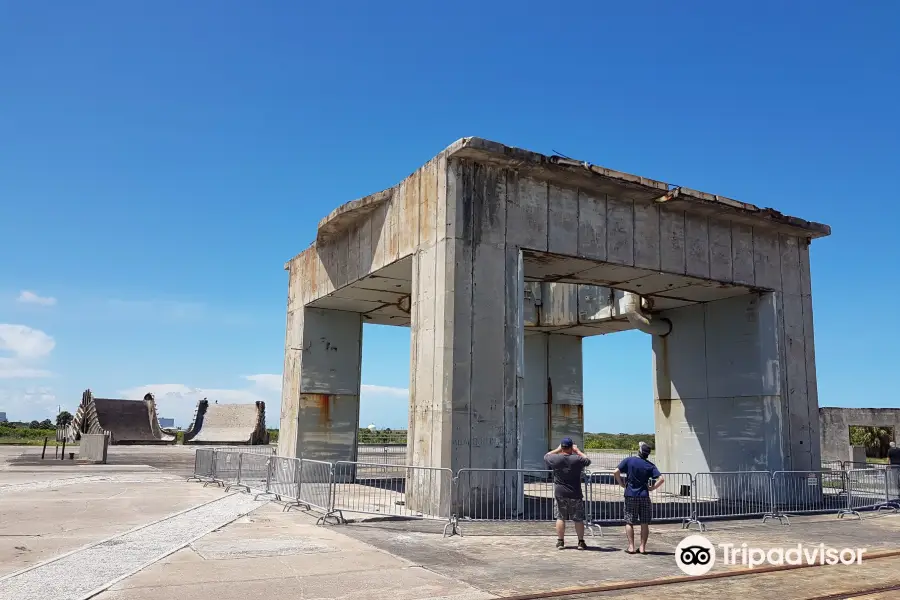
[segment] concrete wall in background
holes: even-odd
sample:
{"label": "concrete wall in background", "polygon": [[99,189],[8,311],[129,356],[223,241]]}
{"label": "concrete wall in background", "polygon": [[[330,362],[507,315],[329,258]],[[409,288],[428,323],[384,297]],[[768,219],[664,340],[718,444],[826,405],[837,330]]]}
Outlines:
{"label": "concrete wall in background", "polygon": [[288,339],[285,364],[285,384],[289,389],[282,402],[281,427],[279,438],[279,454],[285,456],[301,456],[309,459],[331,461],[356,461],[356,439],[358,435],[362,336],[362,319],[360,313],[300,307],[288,314]]}
{"label": "concrete wall in background", "polygon": [[823,460],[849,460],[848,449],[850,443],[849,430],[850,426],[869,426],[888,427],[893,429],[895,442],[900,438],[900,409],[886,408],[846,408],[824,407],[819,410],[822,456]]}
{"label": "concrete wall in background", "polygon": [[78,450],[78,456],[79,460],[103,464],[107,463],[107,454],[108,450],[109,436],[102,434],[82,434]]}
{"label": "concrete wall in background", "polygon": [[525,359],[524,370],[524,381],[525,387],[522,410],[522,469],[545,469],[543,458],[547,451],[555,447],[563,437],[571,437],[577,446],[583,447],[584,428],[583,395],[582,338],[566,335],[543,333],[534,333],[526,336],[524,340]]}

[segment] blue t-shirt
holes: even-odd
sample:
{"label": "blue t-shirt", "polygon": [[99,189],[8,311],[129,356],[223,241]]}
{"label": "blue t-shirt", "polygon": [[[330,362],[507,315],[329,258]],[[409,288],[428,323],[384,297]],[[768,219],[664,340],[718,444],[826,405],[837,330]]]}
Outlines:
{"label": "blue t-shirt", "polygon": [[657,467],[651,462],[638,456],[630,456],[621,461],[617,468],[623,475],[626,485],[624,495],[627,497],[649,497],[649,483],[650,479],[658,479],[661,475]]}

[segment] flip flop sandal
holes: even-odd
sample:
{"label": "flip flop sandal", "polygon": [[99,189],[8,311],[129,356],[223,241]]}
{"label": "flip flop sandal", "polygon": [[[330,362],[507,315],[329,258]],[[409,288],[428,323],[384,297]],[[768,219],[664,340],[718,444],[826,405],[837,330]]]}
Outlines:
{"label": "flip flop sandal", "polygon": [[635,551],[630,551],[626,549],[626,550],[623,551],[627,554],[633,555],[638,553]]}

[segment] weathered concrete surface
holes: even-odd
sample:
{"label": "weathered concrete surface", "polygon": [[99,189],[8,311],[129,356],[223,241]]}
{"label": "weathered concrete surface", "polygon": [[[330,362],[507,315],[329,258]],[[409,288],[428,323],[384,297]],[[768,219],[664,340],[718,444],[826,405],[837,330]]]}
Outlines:
{"label": "weathered concrete surface", "polygon": [[[341,529],[342,533],[412,561],[436,573],[452,577],[499,597],[589,586],[682,576],[674,558],[675,547],[687,534],[677,525],[652,525],[647,556],[629,556],[622,551],[627,547],[623,528],[604,528],[604,537],[587,538],[592,551],[580,552],[573,548],[560,552],[554,550],[553,524],[526,524],[522,523],[463,525],[463,536],[443,539],[425,524],[395,523],[374,523],[370,525],[360,524]],[[830,515],[826,517],[792,519],[792,526],[763,525],[757,520],[727,524],[715,523],[705,535],[713,544],[730,543],[765,549],[780,547],[796,547],[797,543],[843,548],[867,548],[870,553],[898,549],[894,534],[900,533],[900,517],[893,515],[869,516],[861,521],[841,521]],[[883,573],[882,569],[898,564],[896,560],[852,567],[835,577],[838,568],[824,567],[803,577],[781,573],[770,578],[784,587],[778,597],[806,599],[820,593],[860,588],[872,582],[896,580],[896,574]],[[716,594],[692,597],[764,599],[772,595],[757,593],[742,579],[719,579],[709,583]],[[644,597],[669,597],[669,586],[648,588]],[[724,567],[719,560],[712,572],[739,571],[745,567]],[[827,577],[832,587],[821,589],[821,577]]]}
{"label": "weathered concrete surface", "polygon": [[[6,489],[0,484],[0,575],[10,573],[141,525],[221,496],[221,491],[185,483],[182,478],[144,469],[111,472],[103,467],[80,466],[74,478],[72,469],[54,471],[50,473],[23,473],[19,483]],[[21,479],[26,477],[30,480],[40,476],[42,485],[21,487]],[[5,483],[20,471],[14,469],[0,473],[0,479]]]}
{"label": "weathered concrete surface", "polygon": [[288,314],[281,420],[279,435],[279,455],[331,461],[353,461],[356,457],[356,439],[358,431],[362,337],[362,319],[360,314],[341,310],[331,310],[299,306]]}
{"label": "weathered concrete surface", "polygon": [[153,394],[147,394],[143,400],[131,400],[95,398],[89,390],[85,390],[80,405],[75,413],[67,434],[69,441],[77,441],[83,433],[109,435],[111,445],[122,444],[175,444],[175,436],[163,433],[159,426]]}
{"label": "weathered concrete surface", "polygon": [[78,450],[79,460],[102,464],[107,463],[108,447],[109,439],[107,435],[93,434],[82,434]]}
{"label": "weathered concrete surface", "polygon": [[[556,157],[544,156],[476,138],[461,139],[390,190],[344,205],[321,223],[315,244],[286,264],[290,274],[280,453],[296,456],[311,449],[316,456],[352,456],[350,431],[358,395],[358,322],[411,326],[409,462],[426,468],[512,468],[533,462],[551,438],[578,429],[576,347],[549,341],[570,335],[575,339],[631,327],[622,319],[621,298],[625,290],[639,294],[651,305],[648,311],[686,310],[681,335],[690,345],[695,338],[714,343],[708,360],[706,347],[691,346],[685,369],[694,375],[708,362],[710,369],[723,368],[722,374],[702,373],[703,390],[685,398],[657,380],[657,398],[670,406],[657,432],[674,451],[693,448],[700,454],[689,463],[710,467],[708,453],[718,444],[717,468],[732,470],[745,463],[805,469],[818,462],[817,410],[808,241],[831,233],[828,226],[788,217],[770,209]],[[536,401],[538,385],[526,374],[526,334],[555,333],[559,338],[548,338],[548,348],[555,344],[559,352],[547,352],[548,377],[567,381],[556,402],[552,390],[547,397],[546,435],[537,426],[543,421]],[[308,396],[313,391],[335,397],[336,414]],[[310,319],[335,324],[321,335],[311,335]],[[682,388],[685,376],[674,363],[667,378]],[[316,357],[316,344],[337,345],[337,351]],[[734,303],[754,304],[746,318],[735,312]],[[745,367],[733,360],[751,358]]]}
{"label": "weathered concrete surface", "polygon": [[282,513],[279,507],[263,507],[252,515],[206,537],[183,550],[114,586],[99,596],[97,600],[137,600],[165,597],[189,597],[198,599],[241,600],[248,598],[302,598],[307,600],[324,599],[363,598],[377,600],[479,600],[493,597],[451,577],[434,573],[411,562],[345,536],[340,529],[316,527],[313,521],[296,513]]}
{"label": "weathered concrete surface", "polygon": [[850,442],[849,433],[849,426],[870,426],[889,427],[893,429],[895,441],[900,439],[900,409],[884,408],[846,408],[824,407],[819,410],[819,422],[821,433],[822,460],[849,460],[848,447]]}
{"label": "weathered concrete surface", "polygon": [[224,404],[212,403],[204,399],[198,402],[193,422],[184,435],[184,444],[217,444],[240,445],[268,444],[269,438],[265,425],[265,403],[261,401],[250,404]]}

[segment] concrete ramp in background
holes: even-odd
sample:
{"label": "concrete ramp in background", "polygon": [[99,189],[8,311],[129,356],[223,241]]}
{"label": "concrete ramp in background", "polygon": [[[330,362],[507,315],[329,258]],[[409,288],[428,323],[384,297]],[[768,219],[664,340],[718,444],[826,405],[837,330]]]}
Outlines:
{"label": "concrete ramp in background", "polygon": [[175,444],[176,436],[163,433],[159,426],[156,413],[155,400],[152,394],[147,394],[143,400],[133,400],[94,398],[90,390],[85,390],[81,403],[68,430],[67,437],[70,441],[77,441],[84,434],[104,434],[110,436],[110,445],[127,444]]}
{"label": "concrete ramp in background", "polygon": [[269,440],[268,432],[265,427],[265,403],[261,401],[250,404],[224,404],[210,403],[206,398],[198,403],[193,422],[184,437],[184,444],[211,444],[250,445],[267,444]]}

